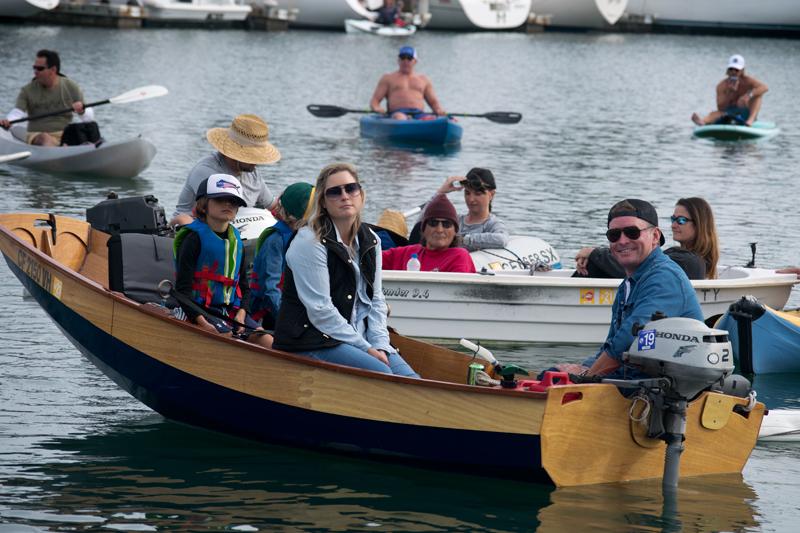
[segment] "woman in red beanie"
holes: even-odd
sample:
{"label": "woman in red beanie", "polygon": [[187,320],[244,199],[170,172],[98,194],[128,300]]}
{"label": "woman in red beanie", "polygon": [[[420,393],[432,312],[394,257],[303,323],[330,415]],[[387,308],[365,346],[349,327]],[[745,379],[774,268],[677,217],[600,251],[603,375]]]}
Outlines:
{"label": "woman in red beanie", "polygon": [[458,234],[458,217],[454,206],[444,194],[438,194],[428,203],[422,216],[421,227],[422,238],[419,244],[393,248],[382,252],[384,270],[405,270],[409,260],[415,253],[420,263],[420,271],[427,271],[476,273],[474,264],[467,250],[460,247],[461,243]]}

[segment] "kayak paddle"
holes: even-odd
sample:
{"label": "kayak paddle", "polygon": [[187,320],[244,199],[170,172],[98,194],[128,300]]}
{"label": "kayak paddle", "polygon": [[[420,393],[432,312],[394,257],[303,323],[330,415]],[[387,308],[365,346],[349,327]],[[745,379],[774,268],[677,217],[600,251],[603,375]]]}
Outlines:
{"label": "kayak paddle", "polygon": [[24,159],[31,156],[33,154],[29,151],[23,151],[19,152],[5,155],[0,155],[0,163],[4,163]]}
{"label": "kayak paddle", "polygon": [[[357,109],[347,109],[342,107],[331,105],[322,105],[312,104],[307,106],[308,111],[315,116],[322,118],[333,118],[342,116],[348,113],[372,114],[376,112],[371,110]],[[514,124],[520,122],[522,117],[521,113],[513,112],[498,112],[500,111],[481,114],[459,113],[448,113],[448,116],[480,118],[485,118],[491,121],[504,124]]]}
{"label": "kayak paddle", "polygon": [[[130,103],[166,95],[168,91],[165,87],[158,85],[149,85],[134,89],[113,97],[84,105],[84,108],[88,108],[108,104],[121,104]],[[64,113],[73,111],[72,107],[56,111],[22,118],[10,121],[11,124],[63,114]]]}

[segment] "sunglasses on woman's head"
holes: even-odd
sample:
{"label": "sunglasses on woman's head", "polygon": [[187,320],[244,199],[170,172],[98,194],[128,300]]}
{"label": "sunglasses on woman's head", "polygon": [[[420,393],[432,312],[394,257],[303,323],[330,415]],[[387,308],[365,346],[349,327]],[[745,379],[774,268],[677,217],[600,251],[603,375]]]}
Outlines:
{"label": "sunglasses on woman's head", "polygon": [[453,228],[454,224],[451,220],[443,219],[430,219],[425,222],[425,226],[436,227],[440,225],[445,229]]}
{"label": "sunglasses on woman's head", "polygon": [[605,233],[609,242],[614,243],[618,241],[623,233],[630,240],[636,240],[640,238],[642,231],[656,227],[654,226],[649,226],[646,228],[639,228],[635,226],[627,226],[629,227],[610,229]]}
{"label": "sunglasses on woman's head", "polygon": [[349,196],[353,196],[358,193],[361,189],[361,184],[356,182],[353,182],[342,185],[334,186],[326,189],[324,193],[326,197],[331,198],[339,197],[346,193]]}
{"label": "sunglasses on woman's head", "polygon": [[672,223],[676,223],[679,225],[684,225],[687,223],[692,221],[693,220],[689,218],[684,216],[676,216],[672,215],[670,219]]}

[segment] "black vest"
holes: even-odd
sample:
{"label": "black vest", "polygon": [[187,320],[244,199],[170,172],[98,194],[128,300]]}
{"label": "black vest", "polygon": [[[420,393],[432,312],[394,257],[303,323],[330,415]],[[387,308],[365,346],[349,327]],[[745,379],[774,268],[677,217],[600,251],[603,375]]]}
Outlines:
{"label": "black vest", "polygon": [[[319,330],[310,323],[305,306],[299,299],[294,281],[293,273],[287,265],[284,271],[284,281],[281,305],[275,327],[273,347],[284,351],[301,352],[333,347],[342,343]],[[343,245],[337,241],[333,226],[320,241],[327,251],[327,263],[329,275],[330,293],[333,304],[341,315],[350,323],[356,297],[356,272],[351,263],[351,259]],[[362,224],[358,231],[359,249],[359,265],[361,274],[366,282],[367,294],[372,299],[376,268],[376,249],[378,241],[367,225]]]}

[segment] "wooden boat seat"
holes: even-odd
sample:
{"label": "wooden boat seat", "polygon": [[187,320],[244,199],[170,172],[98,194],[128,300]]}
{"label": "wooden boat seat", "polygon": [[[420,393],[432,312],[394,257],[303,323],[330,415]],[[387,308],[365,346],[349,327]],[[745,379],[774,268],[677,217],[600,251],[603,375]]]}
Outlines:
{"label": "wooden boat seat", "polygon": [[11,214],[2,216],[5,225],[10,226],[15,234],[45,254],[51,257],[69,269],[78,270],[82,267],[87,256],[89,245],[90,226],[84,222],[70,218],[50,215],[32,214]]}

